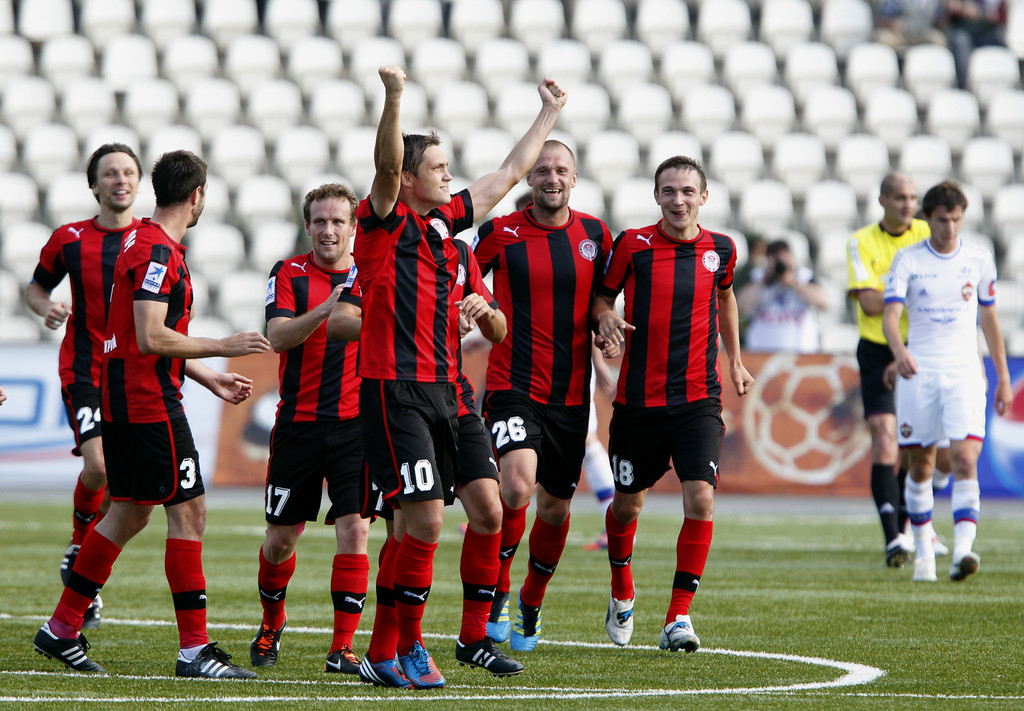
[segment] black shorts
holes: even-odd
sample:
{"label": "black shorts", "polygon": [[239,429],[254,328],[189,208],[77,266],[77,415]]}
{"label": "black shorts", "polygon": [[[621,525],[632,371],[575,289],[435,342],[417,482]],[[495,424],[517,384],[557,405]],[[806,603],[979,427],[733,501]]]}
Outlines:
{"label": "black shorts", "polygon": [[343,515],[359,513],[364,499],[364,460],[360,421],[358,417],[347,420],[331,422],[298,422],[277,424],[272,431],[265,497],[267,523],[289,526],[305,521],[317,521],[325,480],[331,505],[326,517],[328,525]]}
{"label": "black shorts", "polygon": [[197,453],[187,419],[179,418],[165,422],[136,424],[104,421],[103,448],[107,471],[108,487],[112,501],[131,501],[137,504],[171,506],[202,496],[205,492]]}
{"label": "black shorts", "polygon": [[101,427],[101,394],[99,389],[95,384],[75,382],[63,387],[61,392],[69,425],[74,433],[76,444],[71,453],[76,456],[81,456],[80,448],[83,443],[93,438],[102,436]]}
{"label": "black shorts", "polygon": [[491,391],[485,393],[483,412],[492,437],[494,449],[500,457],[511,451],[519,449],[532,449],[538,453],[537,482],[552,496],[562,499],[571,499],[579,482],[585,450],[589,419],[589,405],[562,406],[538,403],[526,395],[513,391]]}
{"label": "black shorts", "polygon": [[859,341],[856,354],[860,372],[862,401],[865,417],[878,414],[895,414],[895,392],[887,388],[883,379],[883,374],[886,368],[895,359],[889,346],[862,339]]}
{"label": "black shorts", "polygon": [[455,385],[447,383],[428,383],[363,379],[360,388],[360,410],[363,427],[363,444],[370,477],[385,499],[416,501],[443,499],[446,505],[453,504],[459,468],[457,406]]}
{"label": "black shorts", "polygon": [[482,418],[474,413],[458,417],[459,435],[458,451],[459,473],[457,484],[461,486],[480,479],[488,479],[499,480],[499,473],[491,440]]}
{"label": "black shorts", "polygon": [[670,457],[679,481],[696,480],[705,481],[718,488],[718,465],[721,453],[725,429],[721,416],[721,402],[716,399],[706,399],[682,406],[642,408],[615,404],[609,428],[609,452],[616,489],[625,493],[637,493],[653,486],[668,470]]}

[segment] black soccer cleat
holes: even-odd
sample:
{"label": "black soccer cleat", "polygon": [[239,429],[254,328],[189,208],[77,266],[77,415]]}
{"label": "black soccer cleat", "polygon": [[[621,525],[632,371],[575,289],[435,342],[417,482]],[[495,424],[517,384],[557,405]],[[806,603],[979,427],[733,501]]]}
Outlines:
{"label": "black soccer cleat", "polygon": [[359,671],[360,661],[358,657],[350,647],[346,646],[339,649],[331,651],[327,658],[325,665],[325,672],[330,673],[341,673],[354,675],[358,675]]}
{"label": "black soccer cleat", "polygon": [[103,608],[103,603],[100,595],[97,595],[85,612],[83,616],[83,629],[95,629],[99,627],[101,622],[101,611]]}
{"label": "black soccer cleat", "polygon": [[507,656],[498,648],[490,637],[484,637],[481,641],[469,644],[464,644],[458,639],[456,643],[456,659],[461,665],[478,667],[490,672],[495,676],[502,677],[520,674],[525,669],[523,664]]}
{"label": "black soccer cleat", "polygon": [[272,666],[276,664],[280,647],[281,634],[287,625],[287,619],[279,628],[273,629],[262,623],[258,633],[251,643],[250,648],[250,657],[252,665],[256,667]]}
{"label": "black soccer cleat", "polygon": [[257,677],[255,672],[238,667],[230,662],[231,655],[216,646],[217,642],[212,642],[203,647],[193,661],[186,661],[179,656],[176,665],[176,677],[193,677],[231,679],[252,679]]}
{"label": "black soccer cleat", "polygon": [[80,672],[107,673],[103,667],[89,659],[86,652],[91,647],[84,635],[80,634],[77,639],[66,639],[55,636],[50,630],[47,621],[36,634],[33,645],[34,649],[45,657],[62,662],[69,669]]}

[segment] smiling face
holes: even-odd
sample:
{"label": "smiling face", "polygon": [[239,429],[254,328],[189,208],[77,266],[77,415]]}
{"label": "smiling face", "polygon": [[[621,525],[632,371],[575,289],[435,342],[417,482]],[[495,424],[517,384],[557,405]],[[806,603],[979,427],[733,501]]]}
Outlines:
{"label": "smiling face", "polygon": [[140,176],[135,162],[130,155],[120,152],[111,152],[101,157],[97,165],[96,180],[92,187],[92,191],[100,206],[101,211],[120,213],[131,210],[139,190]]}
{"label": "smiling face", "polygon": [[577,173],[573,156],[570,150],[562,144],[554,141],[546,143],[536,162],[527,175],[527,183],[532,188],[533,213],[543,222],[545,216],[558,216],[562,217],[558,224],[564,223],[567,218],[567,207],[572,187],[576,185]]}
{"label": "smiling face", "polygon": [[709,196],[707,190],[702,188],[700,175],[697,171],[686,168],[669,168],[662,171],[658,178],[655,189],[655,197],[662,211],[661,227],[669,237],[679,240],[687,240],[695,238],[698,233],[698,220],[699,210]]}
{"label": "smiling face", "polygon": [[305,225],[306,234],[310,237],[315,261],[319,267],[338,272],[343,268],[348,257],[350,240],[355,231],[355,220],[348,200],[341,198],[328,198],[314,201],[310,206],[310,219]]}
{"label": "smiling face", "polygon": [[431,210],[451,202],[451,196],[449,187],[452,176],[448,169],[449,162],[445,152],[438,146],[432,145],[423,150],[422,159],[414,175],[406,170],[402,174],[403,202],[420,214],[425,214]]}

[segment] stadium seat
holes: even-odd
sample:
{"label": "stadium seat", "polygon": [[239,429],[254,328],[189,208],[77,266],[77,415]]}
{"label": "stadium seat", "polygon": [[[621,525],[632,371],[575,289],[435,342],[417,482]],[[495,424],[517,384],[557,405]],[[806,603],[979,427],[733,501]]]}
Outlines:
{"label": "stadium seat", "polygon": [[78,168],[79,154],[77,137],[71,127],[58,123],[41,123],[33,126],[25,132],[22,144],[22,163],[38,184],[45,185],[55,176]]}
{"label": "stadium seat", "polygon": [[610,230],[614,236],[626,229],[640,228],[653,225],[661,218],[661,211],[654,194],[655,185],[653,178],[630,178],[617,186],[611,198]]}
{"label": "stadium seat", "polygon": [[580,40],[559,38],[552,41],[546,45],[539,51],[537,59],[537,72],[540,76],[549,77],[556,77],[562,85],[589,82],[592,69],[591,52]]}
{"label": "stadium seat", "polygon": [[253,34],[236,36],[228,44],[224,54],[223,68],[224,76],[236,84],[243,95],[247,95],[253,86],[262,81],[279,77],[283,73],[280,52],[276,41],[264,35]]}
{"label": "stadium seat", "polygon": [[722,78],[733,93],[740,106],[745,102],[747,92],[753,87],[775,83],[778,73],[774,52],[768,45],[759,42],[741,41],[732,45],[726,50],[723,62]]}
{"label": "stadium seat", "polygon": [[914,97],[919,108],[926,107],[934,94],[942,89],[952,88],[956,86],[956,77],[952,53],[946,48],[938,45],[924,44],[910,47],[905,52],[902,70],[904,84]]}
{"label": "stadium seat", "polygon": [[565,14],[563,4],[557,0],[513,0],[509,13],[508,31],[510,37],[522,43],[534,57],[546,43],[564,35],[565,27]]}
{"label": "stadium seat", "polygon": [[955,154],[959,154],[967,140],[978,134],[980,127],[980,108],[977,98],[970,92],[957,89],[943,89],[934,93],[928,103],[926,126],[928,132],[947,141]]}
{"label": "stadium seat", "polygon": [[765,234],[786,229],[793,223],[793,205],[792,196],[788,188],[781,182],[769,179],[754,180],[745,185],[740,192],[739,216],[741,224],[748,233]]}
{"label": "stadium seat", "polygon": [[217,130],[225,126],[237,123],[241,114],[241,99],[239,89],[232,81],[222,78],[205,78],[193,83],[185,96],[184,107],[184,117],[187,123],[195,128],[204,141],[209,141]]}
{"label": "stadium seat", "polygon": [[686,4],[681,0],[638,0],[634,28],[636,39],[647,45],[655,57],[660,59],[668,46],[680,38],[687,38],[690,34],[690,15]]}
{"label": "stadium seat", "polygon": [[[203,213],[204,219],[220,222],[228,221],[231,211],[231,196],[228,186],[222,178],[211,170],[207,176],[206,202]],[[136,211],[141,209],[144,191],[140,190],[140,197],[136,204]],[[142,212],[139,214],[152,214],[151,208],[148,212]]]}
{"label": "stadium seat", "polygon": [[572,11],[572,16],[569,28],[572,37],[584,43],[593,54],[600,52],[610,44],[626,37],[628,27],[625,7],[620,0],[574,0]]}
{"label": "stadium seat", "polygon": [[135,81],[155,78],[158,74],[158,68],[156,48],[152,40],[142,35],[121,35],[108,40],[103,47],[100,68],[100,76],[110,83],[116,91],[124,91]]}
{"label": "stadium seat", "polygon": [[152,166],[163,153],[179,149],[188,150],[198,155],[202,155],[202,140],[196,129],[188,125],[177,124],[158,127],[147,138],[143,161],[143,166]]}
{"label": "stadium seat", "polygon": [[320,24],[319,10],[316,0],[267,0],[264,13],[263,26],[265,32],[277,42],[283,52],[289,52],[297,45],[319,34]]}
{"label": "stadium seat", "polygon": [[611,195],[621,183],[635,176],[640,168],[640,148],[636,139],[630,134],[623,131],[609,130],[594,133],[585,142],[584,160],[582,170],[587,177],[600,185],[606,195]]}
{"label": "stadium seat", "polygon": [[432,37],[422,39],[411,53],[410,65],[411,78],[422,86],[432,99],[440,86],[453,82],[463,80],[467,73],[467,63],[465,51],[457,41],[442,37]]}
{"label": "stadium seat", "polygon": [[343,2],[330,2],[327,7],[326,26],[327,34],[338,42],[347,54],[361,39],[376,37],[382,32],[382,12],[380,0],[347,0]]}
{"label": "stadium seat", "polygon": [[570,207],[575,210],[601,219],[605,218],[606,210],[604,192],[596,181],[578,176],[576,186],[572,189],[570,199]]}
{"label": "stadium seat", "polygon": [[255,270],[268,275],[270,271],[277,262],[295,254],[297,238],[302,228],[296,226],[295,222],[284,220],[269,220],[255,226],[250,234],[249,260]]}
{"label": "stadium seat", "polygon": [[654,72],[653,58],[649,49],[641,43],[633,40],[614,40],[605,45],[600,51],[597,67],[597,76],[613,98],[618,102],[625,88],[631,85],[650,82]]}
{"label": "stadium seat", "polygon": [[823,274],[828,274],[839,272],[843,274],[843,279],[841,283],[845,285],[846,281],[847,258],[848,252],[847,246],[851,233],[845,230],[818,233],[816,237],[817,252],[815,262],[818,271]]}
{"label": "stadium seat", "polygon": [[[95,53],[92,43],[82,35],[62,35],[47,40],[40,49],[39,58],[39,74],[50,81],[57,91],[62,91],[70,81],[95,75],[96,71]],[[32,73],[30,64],[24,68],[26,74]],[[4,46],[0,52],[7,50]]]}
{"label": "stadium seat", "polygon": [[337,165],[341,173],[351,180],[358,195],[366,195],[375,174],[375,168],[373,160],[373,152],[376,135],[376,128],[372,126],[355,126],[343,132],[338,138],[337,159]]}
{"label": "stadium seat", "polygon": [[320,129],[310,126],[291,126],[284,129],[277,138],[274,148],[274,160],[275,172],[286,180],[296,194],[310,177],[327,171],[330,163],[330,149],[327,137]]}
{"label": "stadium seat", "polygon": [[258,14],[255,0],[204,0],[201,24],[203,33],[214,41],[220,49],[225,49],[234,38],[242,35],[251,34],[258,30]]}
{"label": "stadium seat", "polygon": [[976,95],[982,107],[986,109],[992,97],[1000,91],[1008,89],[1019,89],[1021,85],[1019,59],[1007,47],[990,46],[976,48],[971,54],[968,67],[967,88]]}
{"label": "stadium seat", "polygon": [[751,33],[751,17],[749,5],[739,0],[701,0],[698,16],[697,39],[710,47],[716,58],[722,59],[729,48],[735,43],[747,40]]}
{"label": "stadium seat", "polygon": [[815,135],[804,133],[789,133],[779,137],[775,143],[772,158],[772,174],[787,186],[795,198],[802,199],[811,185],[825,179],[828,171],[825,146],[821,139]]}
{"label": "stadium seat", "polygon": [[803,222],[809,234],[816,237],[836,233],[845,232],[850,233],[858,227],[861,220],[857,200],[857,196],[853,188],[843,181],[827,180],[810,185],[806,193],[803,214]]}
{"label": "stadium seat", "polygon": [[79,0],[80,9],[78,22],[79,32],[89,39],[95,47],[101,47],[115,37],[121,35],[131,33],[135,25],[135,3],[131,0]]}
{"label": "stadium seat", "polygon": [[17,144],[13,132],[6,126],[0,123],[0,172],[4,172],[10,170],[15,163],[17,158]]}
{"label": "stadium seat", "polygon": [[40,251],[50,237],[52,230],[47,225],[32,221],[24,221],[4,225],[4,238],[0,245],[0,263],[15,274],[20,284],[26,284],[31,279],[40,255]]}
{"label": "stadium seat", "polygon": [[[18,79],[35,72],[35,62],[31,45],[25,38],[17,35],[0,35],[0,93],[4,90],[7,84],[13,79]],[[40,63],[41,61],[40,72],[44,77],[48,77],[42,64],[43,54],[41,52]]]}
{"label": "stadium seat", "polygon": [[736,119],[735,103],[732,93],[725,87],[715,84],[697,85],[687,90],[687,100],[683,102],[681,128],[697,136],[703,146],[707,147],[721,134],[732,129]]}
{"label": "stadium seat", "polygon": [[[194,227],[190,229],[186,239],[190,269],[199,273],[212,284],[218,284],[231,273],[241,268],[245,259],[245,245],[242,232],[235,226],[204,218]],[[264,279],[264,293],[266,284]]]}
{"label": "stadium seat", "polygon": [[44,202],[44,210],[50,225],[61,225],[90,218],[97,213],[97,202],[82,170],[55,175],[46,186],[46,192]]}
{"label": "stadium seat", "polygon": [[874,31],[875,25],[871,5],[865,0],[827,0],[822,7],[819,28],[820,39],[834,48],[840,60],[845,60],[852,48],[858,44],[870,41]]}
{"label": "stadium seat", "polygon": [[889,151],[883,139],[875,135],[862,133],[849,135],[842,138],[837,145],[835,162],[836,176],[851,186],[859,198],[869,202],[878,196],[882,179],[890,170]]}
{"label": "stadium seat", "polygon": [[710,152],[710,173],[727,186],[732,193],[740,194],[747,184],[761,177],[765,167],[762,145],[754,134],[738,131],[730,131],[718,135],[712,142]]}
{"label": "stadium seat", "polygon": [[1006,46],[1018,57],[1024,56],[1024,11],[1021,10],[1019,2],[1008,3],[1009,6],[1007,15],[1006,38]]}
{"label": "stadium seat", "polygon": [[475,0],[471,2],[457,2],[452,5],[448,23],[450,36],[461,44],[469,56],[474,56],[479,46],[487,40],[502,36],[505,30],[504,10],[501,0]]}
{"label": "stadium seat", "polygon": [[986,133],[1006,140],[1019,155],[1024,149],[1024,91],[1018,90],[1006,90],[996,93],[991,99],[986,113],[985,126]]}
{"label": "stadium seat", "polygon": [[442,36],[443,30],[441,4],[435,0],[390,0],[390,7],[386,17],[387,34],[398,41],[408,54],[413,52],[420,43],[428,39]]}
{"label": "stadium seat", "polygon": [[[660,80],[669,90],[676,104],[685,108],[690,103],[689,90],[694,87],[717,84],[714,56],[709,47],[699,42],[679,41],[667,45],[662,55],[659,74]],[[729,101],[733,103],[731,95]]]}
{"label": "stadium seat", "polygon": [[[527,82],[517,82],[505,86],[500,91],[495,100],[494,120],[497,126],[517,136],[521,136],[533,122],[541,106],[541,102],[536,86]],[[573,99],[575,104],[586,103],[587,92],[573,86]],[[558,126],[568,126],[572,119],[571,114],[567,114],[570,104],[567,102],[565,112],[560,112]],[[585,115],[581,117],[584,121],[590,119],[581,108],[577,110]],[[610,108],[603,114],[607,117],[610,113]],[[576,101],[582,96],[583,102]],[[604,87],[596,87],[602,91]]]}
{"label": "stadium seat", "polygon": [[[1002,244],[1009,246],[1016,244],[1024,245],[1024,185],[1018,183],[1001,187],[997,192],[994,198],[990,218],[997,234]],[[1010,247],[1015,250],[1020,247]]]}
{"label": "stadium seat", "polygon": [[267,274],[251,271],[239,271],[224,274],[219,281],[217,296],[218,311],[235,331],[246,331],[250,330],[261,331],[266,327],[265,306],[267,287]]}
{"label": "stadium seat", "polygon": [[0,3],[0,34],[5,35],[13,34],[15,30],[14,15],[12,3]]}
{"label": "stadium seat", "polygon": [[815,42],[804,42],[792,46],[789,51],[784,73],[786,85],[790,88],[798,105],[803,106],[809,94],[815,89],[821,86],[839,85],[839,75],[835,51],[827,45]]}
{"label": "stadium seat", "polygon": [[458,144],[476,127],[488,125],[490,112],[486,91],[477,82],[455,81],[442,86],[436,91],[432,115],[434,123],[453,137],[454,142]]}
{"label": "stadium seat", "polygon": [[992,200],[1001,187],[1014,181],[1014,152],[1007,141],[991,136],[981,136],[967,141],[964,146],[964,153],[961,159],[961,173],[966,181],[976,186],[986,200]]}
{"label": "stadium seat", "polygon": [[496,100],[502,89],[509,84],[527,81],[531,77],[529,56],[525,45],[513,39],[499,37],[485,41],[478,47],[474,63],[473,79],[484,86],[492,100]]}
{"label": "stadium seat", "polygon": [[177,123],[179,108],[179,97],[175,85],[167,79],[158,78],[133,83],[125,93],[122,112],[125,121],[141,134],[148,135],[157,127]]}
{"label": "stadium seat", "polygon": [[[573,135],[579,143],[585,142],[594,134],[609,127],[611,116],[611,103],[608,93],[602,84],[578,84],[566,88],[572,98],[560,113],[557,125]],[[514,109],[507,106],[511,99],[506,99],[504,93],[499,99],[497,111],[499,124],[516,135],[521,135],[529,127],[540,107],[540,102],[536,87],[525,84],[519,84],[523,103]],[[504,112],[517,109],[520,115],[519,131],[504,119]]]}
{"label": "stadium seat", "polygon": [[80,139],[95,127],[113,122],[117,111],[116,97],[112,88],[106,81],[92,77],[84,77],[65,84],[60,101],[61,109],[60,113],[61,121],[72,128]]}
{"label": "stadium seat", "polygon": [[644,175],[653,176],[657,168],[663,160],[676,155],[688,156],[703,163],[703,149],[699,140],[694,134],[679,131],[664,131],[651,137],[651,141],[647,153],[647,160],[644,166]]}
{"label": "stadium seat", "polygon": [[30,127],[52,120],[56,112],[56,101],[54,89],[48,81],[38,76],[25,76],[10,80],[6,85],[0,98],[0,119],[11,128],[17,138],[21,139]]}
{"label": "stadium seat", "polygon": [[858,100],[862,105],[866,104],[868,96],[877,89],[885,87],[896,87],[899,79],[899,69],[898,58],[895,50],[886,45],[872,42],[865,42],[852,47],[847,58],[845,72],[846,86],[852,90]]}
{"label": "stadium seat", "polygon": [[807,42],[812,38],[815,29],[812,9],[806,0],[764,0],[760,13],[759,28],[759,39],[773,49],[777,57],[789,62],[789,51],[796,45]]}
{"label": "stadium seat", "polygon": [[632,134],[637,140],[642,148],[646,148],[654,136],[666,131],[671,127],[674,117],[672,101],[667,89],[660,84],[646,83],[639,83],[634,85],[627,86],[621,94],[616,114],[618,127]]}
{"label": "stadium seat", "polygon": [[230,189],[235,189],[246,177],[264,172],[266,159],[266,144],[262,133],[254,127],[237,124],[229,124],[221,127],[213,133],[209,142],[209,161],[211,170],[220,175]]}
{"label": "stadium seat", "polygon": [[975,185],[965,182],[961,182],[960,186],[968,201],[968,207],[963,221],[962,230],[973,232],[983,231],[987,233],[988,229],[986,220],[985,199],[980,189]]}
{"label": "stadium seat", "polygon": [[748,89],[742,106],[740,118],[742,128],[756,136],[768,150],[773,149],[777,140],[782,136],[793,131],[796,118],[794,97],[786,87],[772,84],[765,84]]}
{"label": "stadium seat", "polygon": [[[2,172],[0,176],[0,228],[6,229],[9,225],[24,222],[28,222],[36,219],[39,206],[39,191],[36,183],[29,175],[19,172]],[[10,239],[9,235],[4,235],[4,239]],[[41,248],[41,243],[37,248]]]}
{"label": "stadium seat", "polygon": [[287,56],[287,76],[299,86],[306,97],[310,97],[313,91],[323,83],[336,80],[343,74],[343,60],[341,46],[331,38],[319,36],[311,36],[293,44]]}
{"label": "stadium seat", "polygon": [[300,123],[303,112],[301,92],[296,84],[284,79],[267,79],[256,84],[250,90],[247,103],[246,115],[249,122],[261,130],[268,141],[274,141],[285,128]]}
{"label": "stadium seat", "polygon": [[928,189],[938,183],[953,176],[952,152],[946,140],[930,135],[914,135],[904,141],[900,151],[899,168],[910,176],[918,190],[919,195],[923,196]]}
{"label": "stadium seat", "polygon": [[318,83],[309,98],[309,119],[311,124],[323,130],[332,142],[336,142],[343,131],[363,123],[366,116],[365,98],[361,86],[347,79],[335,79]]}
{"label": "stadium seat", "polygon": [[197,20],[195,2],[191,0],[144,0],[140,3],[139,22],[141,32],[152,39],[159,50],[163,51],[173,39],[191,34],[195,29]]}
{"label": "stadium seat", "polygon": [[822,86],[815,89],[807,96],[803,113],[803,125],[805,130],[820,137],[828,150],[834,150],[841,139],[855,130],[858,121],[856,102],[853,95],[848,89],[838,86]]}
{"label": "stadium seat", "polygon": [[[95,149],[107,143],[122,143],[131,147],[138,153],[141,145],[139,133],[130,127],[118,124],[108,124],[98,126],[89,131],[81,142],[82,149],[79,162],[79,166],[85,166]],[[143,162],[143,173],[147,167]]]}
{"label": "stadium seat", "polygon": [[358,41],[352,50],[348,73],[349,78],[360,84],[365,92],[369,95],[384,90],[378,71],[381,66],[388,65],[405,66],[405,54],[400,43],[390,37],[367,37]]}
{"label": "stadium seat", "polygon": [[15,275],[11,272],[5,269],[0,269],[0,320],[4,320],[8,317],[17,314],[23,299],[22,294],[23,287]]}
{"label": "stadium seat", "polygon": [[494,171],[499,167],[515,145],[517,137],[505,130],[491,127],[479,127],[466,133],[461,142],[458,165],[462,172],[474,179]]}
{"label": "stadium seat", "polygon": [[163,52],[161,66],[163,76],[173,82],[180,92],[186,92],[195,81],[216,76],[219,71],[218,50],[213,41],[207,37],[200,35],[180,35],[168,40]]}
{"label": "stadium seat", "polygon": [[17,33],[32,42],[42,42],[56,36],[75,33],[72,6],[67,0],[22,0],[18,3],[17,24]]}
{"label": "stadium seat", "polygon": [[[427,95],[422,86],[412,80],[406,80],[403,90],[401,112],[401,120],[404,131],[421,132],[428,126],[429,121],[428,100]],[[383,109],[385,94],[382,83],[378,88],[369,93],[371,106],[370,117],[379,117]]]}
{"label": "stadium seat", "polygon": [[864,111],[864,127],[866,131],[883,139],[890,151],[897,151],[906,139],[917,132],[918,128],[917,106],[912,95],[907,90],[891,87],[882,87],[868,95]]}
{"label": "stadium seat", "polygon": [[[708,189],[708,199],[701,208],[699,214],[699,224],[705,228],[722,230],[727,228],[733,223],[733,216],[731,192],[725,184],[718,180],[708,179],[707,183]],[[653,192],[653,183],[651,187]]]}

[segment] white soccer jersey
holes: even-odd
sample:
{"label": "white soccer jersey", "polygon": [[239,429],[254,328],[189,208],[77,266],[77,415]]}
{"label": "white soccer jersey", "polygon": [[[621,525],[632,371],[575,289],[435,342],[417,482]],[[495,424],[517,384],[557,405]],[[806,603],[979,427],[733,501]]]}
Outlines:
{"label": "white soccer jersey", "polygon": [[920,368],[939,369],[962,363],[979,363],[977,333],[978,304],[990,306],[995,303],[996,283],[996,268],[991,254],[978,246],[961,242],[958,248],[950,254],[939,254],[926,240],[897,252],[886,281],[885,303],[904,302],[909,322],[908,347]]}

